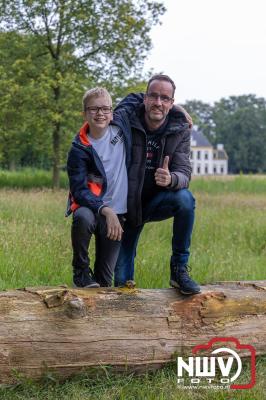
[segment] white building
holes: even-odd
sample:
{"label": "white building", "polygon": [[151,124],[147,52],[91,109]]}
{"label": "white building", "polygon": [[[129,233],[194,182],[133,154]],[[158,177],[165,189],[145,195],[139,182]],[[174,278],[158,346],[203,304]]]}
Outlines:
{"label": "white building", "polygon": [[228,157],[223,145],[224,144],[217,144],[217,148],[214,148],[203,134],[203,133],[197,130],[192,129],[191,136],[191,157],[192,175],[224,175],[228,174]]}

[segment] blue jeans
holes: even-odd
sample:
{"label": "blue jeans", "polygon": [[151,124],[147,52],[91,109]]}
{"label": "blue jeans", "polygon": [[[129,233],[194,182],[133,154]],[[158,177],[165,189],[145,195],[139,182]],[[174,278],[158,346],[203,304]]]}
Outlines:
{"label": "blue jeans", "polygon": [[134,259],[136,255],[136,250],[139,237],[145,223],[155,221],[161,221],[169,218],[174,217],[173,224],[172,249],[171,265],[184,265],[188,263],[190,244],[194,221],[195,200],[191,193],[186,189],[181,189],[177,191],[164,190],[157,194],[147,205],[143,210],[143,225],[134,228],[125,222],[123,236],[119,255],[115,269],[114,282],[115,286],[120,286],[124,285],[126,281],[134,279]]}

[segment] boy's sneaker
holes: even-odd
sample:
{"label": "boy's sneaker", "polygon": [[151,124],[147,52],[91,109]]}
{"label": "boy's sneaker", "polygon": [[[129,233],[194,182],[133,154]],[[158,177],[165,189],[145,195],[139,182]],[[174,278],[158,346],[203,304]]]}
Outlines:
{"label": "boy's sneaker", "polygon": [[192,270],[189,266],[185,265],[172,265],[171,267],[171,271],[170,284],[172,287],[179,288],[181,293],[186,295],[197,294],[201,292],[200,286],[194,281],[193,281],[189,275],[188,271]]}
{"label": "boy's sneaker", "polygon": [[74,269],[73,283],[73,287],[80,288],[97,288],[101,286],[95,281],[93,273],[91,269],[83,268],[84,269],[79,268],[81,269]]}

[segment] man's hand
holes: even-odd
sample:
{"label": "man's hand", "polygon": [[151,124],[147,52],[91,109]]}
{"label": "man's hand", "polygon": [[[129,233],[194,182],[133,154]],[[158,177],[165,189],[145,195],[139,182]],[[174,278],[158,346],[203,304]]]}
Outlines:
{"label": "man's hand", "polygon": [[175,108],[179,111],[180,111],[184,114],[186,119],[189,124],[189,128],[192,128],[193,126],[193,121],[191,116],[190,115],[182,106],[175,104]]}
{"label": "man's hand", "polygon": [[162,168],[158,168],[155,173],[155,181],[158,186],[166,187],[170,185],[171,183],[171,175],[168,168],[169,158],[169,156],[165,156]]}
{"label": "man's hand", "polygon": [[114,211],[110,208],[108,207],[104,207],[101,212],[102,215],[106,217],[107,231],[107,237],[111,240],[116,240],[121,241],[123,230],[120,223],[118,218]]}

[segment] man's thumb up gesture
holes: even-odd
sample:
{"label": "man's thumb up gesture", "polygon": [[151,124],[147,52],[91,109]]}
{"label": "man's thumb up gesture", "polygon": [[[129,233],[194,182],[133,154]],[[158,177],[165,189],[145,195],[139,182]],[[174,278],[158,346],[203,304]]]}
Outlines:
{"label": "man's thumb up gesture", "polygon": [[169,156],[165,156],[163,163],[162,169],[167,170],[168,170],[169,158]]}
{"label": "man's thumb up gesture", "polygon": [[171,175],[168,168],[169,160],[169,156],[165,156],[162,168],[158,168],[155,173],[155,181],[158,186],[166,187],[170,185],[171,183]]}

